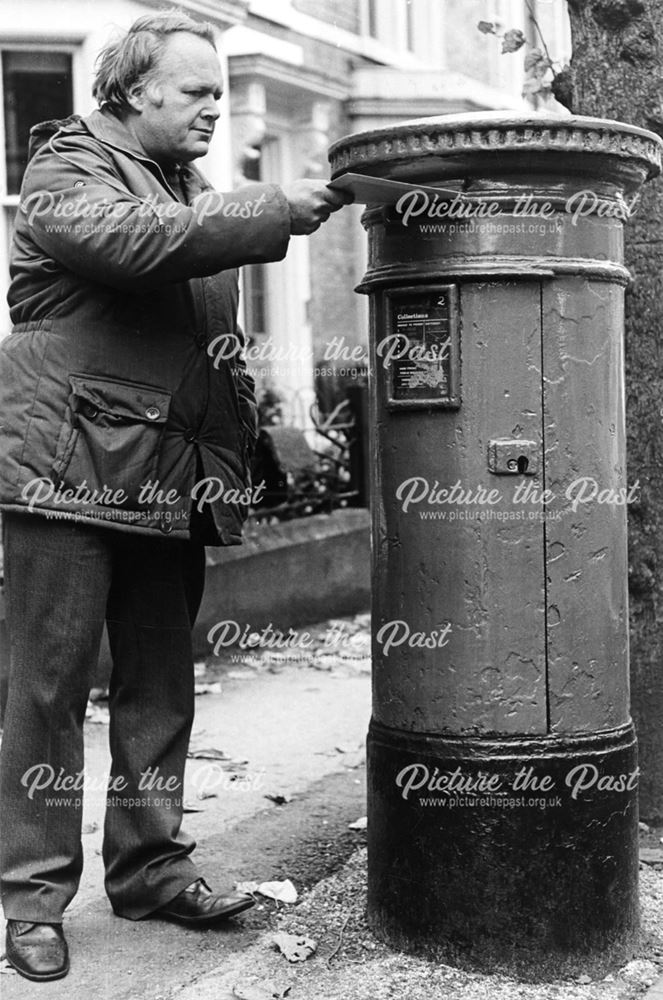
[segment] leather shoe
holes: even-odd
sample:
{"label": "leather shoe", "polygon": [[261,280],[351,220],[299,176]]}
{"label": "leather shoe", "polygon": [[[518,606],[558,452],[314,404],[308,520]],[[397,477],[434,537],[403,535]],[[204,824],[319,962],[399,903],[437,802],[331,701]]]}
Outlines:
{"label": "leather shoe", "polygon": [[189,926],[204,926],[225,920],[253,906],[255,902],[251,895],[243,893],[233,893],[225,895],[214,894],[202,879],[198,879],[166,904],[153,912],[150,916],[170,920]]}
{"label": "leather shoe", "polygon": [[14,920],[8,920],[6,938],[6,960],[19,974],[32,981],[49,981],[64,977],[70,969],[68,950],[61,924],[37,923]]}

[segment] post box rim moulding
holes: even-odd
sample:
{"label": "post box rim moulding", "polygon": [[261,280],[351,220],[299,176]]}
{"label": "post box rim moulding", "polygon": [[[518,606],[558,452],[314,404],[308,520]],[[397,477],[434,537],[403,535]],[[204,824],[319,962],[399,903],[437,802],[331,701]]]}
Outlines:
{"label": "post box rim moulding", "polygon": [[[413,181],[418,170],[430,172],[430,160],[434,158],[436,179],[484,174],[488,164],[500,172],[511,170],[516,163],[522,171],[526,159],[527,170],[537,173],[544,172],[552,167],[551,160],[563,155],[572,171],[576,154],[581,154],[585,163],[588,154],[605,161],[605,170],[615,179],[615,171],[626,187],[637,186],[661,172],[663,141],[657,134],[640,127],[612,120],[538,112],[519,113],[499,111],[443,115],[411,120],[345,136],[335,142],[328,151],[333,180],[350,171],[401,180],[398,161],[403,161],[403,178]],[[596,162],[592,172],[602,166]]]}

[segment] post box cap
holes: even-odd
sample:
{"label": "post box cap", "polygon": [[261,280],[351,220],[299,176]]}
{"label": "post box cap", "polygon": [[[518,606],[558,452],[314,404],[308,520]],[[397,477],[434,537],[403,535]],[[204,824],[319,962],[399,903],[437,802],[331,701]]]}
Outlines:
{"label": "post box cap", "polygon": [[328,151],[333,180],[349,172],[407,181],[433,180],[483,175],[487,173],[530,174],[577,173],[614,179],[629,187],[638,186],[661,171],[663,141],[654,133],[630,124],[604,119],[539,112],[519,112],[500,111],[435,116],[407,121],[347,136],[335,142]]}

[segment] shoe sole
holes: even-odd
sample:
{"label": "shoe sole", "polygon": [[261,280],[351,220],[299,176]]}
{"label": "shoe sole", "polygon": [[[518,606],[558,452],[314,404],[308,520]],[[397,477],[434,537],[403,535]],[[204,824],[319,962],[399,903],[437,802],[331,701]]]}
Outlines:
{"label": "shoe sole", "polygon": [[245,901],[241,901],[226,909],[222,912],[218,914],[209,916],[191,917],[181,915],[163,910],[156,911],[152,916],[159,919],[165,919],[188,926],[209,926],[223,921],[249,909],[255,905],[253,898]]}
{"label": "shoe sole", "polygon": [[15,963],[6,953],[5,958],[9,965],[21,976],[31,981],[38,982],[45,982],[52,981],[63,978],[70,972],[70,965],[69,960],[63,969],[54,973],[40,974],[29,973],[18,966]]}

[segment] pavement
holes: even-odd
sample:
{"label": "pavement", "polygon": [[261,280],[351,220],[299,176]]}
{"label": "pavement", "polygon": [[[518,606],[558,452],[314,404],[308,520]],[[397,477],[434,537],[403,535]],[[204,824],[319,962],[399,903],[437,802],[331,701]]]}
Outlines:
{"label": "pavement", "polygon": [[[365,830],[355,822],[365,816],[365,738],[370,715],[370,671],[368,615],[317,625],[305,649],[225,651],[197,666],[196,716],[185,782],[185,827],[199,842],[194,857],[211,886],[221,889],[240,883],[291,882],[298,896],[295,902],[282,902],[256,891],[256,907],[216,928],[196,931],[158,920],[129,921],[114,917],[104,893],[100,851],[108,760],[107,743],[108,714],[103,698],[90,704],[86,726],[86,772],[93,786],[85,801],[83,837],[85,864],[80,890],[64,918],[73,964],[67,978],[47,985],[27,982],[0,960],[0,1000],[31,1000],[39,995],[57,1000],[318,1000],[658,1000],[663,1000],[663,864],[658,831],[649,830],[641,854],[642,944],[634,960],[594,982],[587,976],[542,983],[524,983],[501,974],[465,971],[393,951],[374,937],[365,920],[366,865]],[[284,948],[297,945],[302,961],[289,962],[274,936]]]}
{"label": "pavement", "polygon": [[[302,657],[301,650],[259,650],[234,663],[232,656],[198,665],[196,711],[190,754],[185,781],[185,828],[198,842],[193,857],[212,888],[230,888],[237,881],[291,880],[300,894],[341,865],[363,841],[363,834],[347,827],[365,812],[364,747],[370,714],[370,666],[365,617],[347,621],[358,635],[352,654],[326,653],[321,640],[310,656]],[[106,778],[110,763],[107,747],[107,711],[103,700],[90,706],[86,728],[86,770],[90,791],[85,796],[83,825],[84,871],[79,891],[64,917],[71,955],[71,971],[65,979],[47,984],[31,984],[0,961],[0,997],[4,1000],[32,1000],[37,994],[58,1000],[165,1000],[255,941],[285,904],[261,896],[258,906],[218,929],[193,931],[157,919],[134,922],[115,917],[104,894],[101,850]],[[321,637],[330,623],[317,628]]]}

